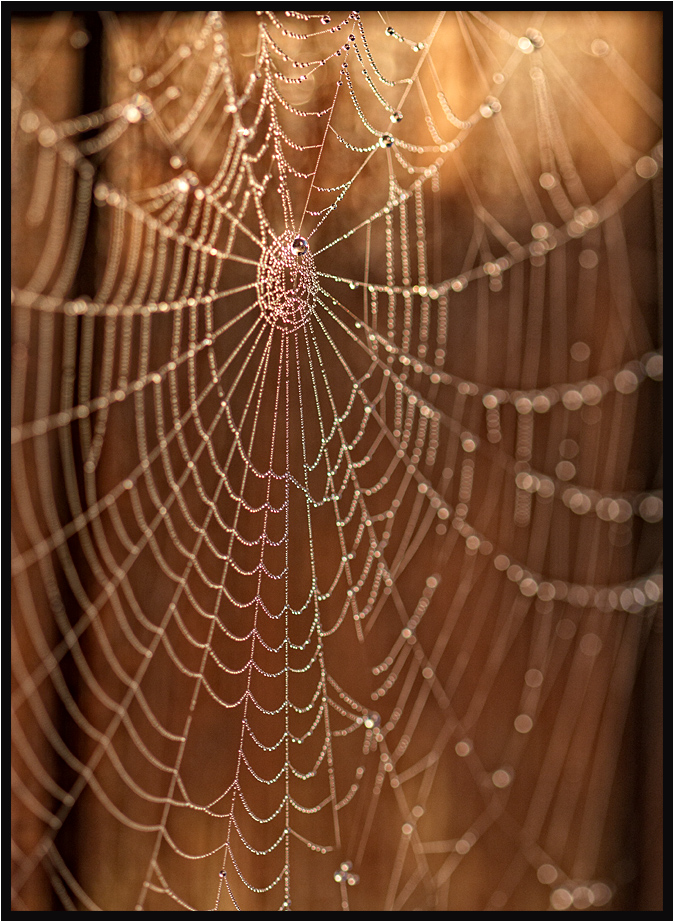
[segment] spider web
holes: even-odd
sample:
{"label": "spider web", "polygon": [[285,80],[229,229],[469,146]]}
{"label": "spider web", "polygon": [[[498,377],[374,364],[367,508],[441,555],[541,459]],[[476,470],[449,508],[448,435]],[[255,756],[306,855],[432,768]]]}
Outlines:
{"label": "spider web", "polygon": [[[643,60],[622,15],[529,13],[267,13],[170,13],[138,19],[101,14],[107,46],[106,106],[81,116],[68,112],[66,79],[53,62],[76,60],[88,37],[69,17],[55,16],[34,37],[17,29],[13,96],[14,217],[12,434],[14,907],[75,910],[472,910],[606,908],[629,879],[620,794],[627,782],[621,746],[635,679],[662,592],[659,545],[662,502],[653,427],[662,372],[658,327],[662,148],[657,63]],[[647,39],[658,28],[643,14],[635,22]]]}

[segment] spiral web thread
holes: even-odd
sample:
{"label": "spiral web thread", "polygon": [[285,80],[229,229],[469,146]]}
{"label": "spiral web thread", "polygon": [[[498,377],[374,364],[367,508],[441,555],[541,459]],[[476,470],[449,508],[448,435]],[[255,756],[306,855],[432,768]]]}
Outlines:
{"label": "spiral web thread", "polygon": [[[108,105],[96,113],[48,115],[49,59],[85,44],[75,21],[55,15],[26,56],[17,55],[12,94],[15,191],[12,366],[14,907],[76,910],[429,909],[606,908],[620,889],[624,854],[610,802],[633,683],[662,592],[658,545],[662,500],[640,422],[654,417],[662,371],[657,328],[662,104],[634,63],[621,54],[619,20],[577,13],[572,35],[553,13],[517,13],[507,27],[481,13],[276,13],[162,13],[141,31],[115,14],[101,14],[108,42]],[[615,110],[599,100],[608,77]],[[611,121],[622,104],[630,118]]]}

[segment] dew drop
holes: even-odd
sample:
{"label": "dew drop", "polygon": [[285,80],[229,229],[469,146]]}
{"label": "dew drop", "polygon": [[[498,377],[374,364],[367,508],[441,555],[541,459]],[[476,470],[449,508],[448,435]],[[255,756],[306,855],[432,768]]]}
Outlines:
{"label": "dew drop", "polygon": [[629,394],[636,390],[639,384],[637,376],[633,371],[626,369],[617,373],[614,379],[614,384],[617,391],[623,394]]}
{"label": "dew drop", "polygon": [[492,775],[492,782],[494,786],[501,789],[509,786],[512,780],[512,773],[507,769],[503,768],[495,771]]}
{"label": "dew drop", "polygon": [[639,176],[646,179],[651,178],[657,174],[658,170],[658,164],[651,156],[644,156],[637,161],[635,168],[636,171]]}
{"label": "dew drop", "polygon": [[500,102],[496,97],[488,96],[483,104],[480,106],[479,111],[483,118],[489,118],[501,111],[502,106]]}
{"label": "dew drop", "polygon": [[525,674],[525,682],[529,687],[534,688],[539,687],[542,683],[544,678],[542,673],[539,669],[531,668]]}
{"label": "dew drop", "polygon": [[292,242],[291,247],[291,251],[295,256],[300,257],[306,254],[309,250],[309,245],[307,239],[297,236]]}
{"label": "dew drop", "polygon": [[35,112],[28,111],[21,117],[20,124],[23,131],[27,133],[31,133],[37,131],[40,123],[39,118]]}
{"label": "dew drop", "polygon": [[125,119],[130,123],[136,123],[142,120],[143,115],[139,108],[133,105],[127,105],[124,109],[122,114]]}
{"label": "dew drop", "polygon": [[542,35],[538,30],[532,28],[526,29],[526,37],[528,38],[534,49],[538,49],[542,47],[545,43],[544,39]]}
{"label": "dew drop", "polygon": [[553,891],[550,897],[551,906],[556,910],[562,910],[567,909],[572,905],[573,901],[572,896],[567,889],[562,887]]}
{"label": "dew drop", "polygon": [[600,906],[604,905],[610,901],[612,896],[611,888],[606,884],[602,882],[598,882],[593,884],[591,888],[593,896],[593,904],[596,906]]}
{"label": "dew drop", "polygon": [[515,728],[519,733],[524,734],[529,733],[533,726],[533,721],[529,714],[520,714],[515,718],[514,725]]}
{"label": "dew drop", "polygon": [[654,496],[648,496],[641,500],[638,508],[640,516],[647,522],[653,523],[658,522],[662,519],[663,513],[663,503],[660,497]]}
{"label": "dew drop", "polygon": [[557,881],[558,873],[555,867],[548,863],[544,863],[538,868],[537,873],[538,880],[545,885],[549,885]]}
{"label": "dew drop", "polygon": [[644,365],[644,369],[647,375],[654,380],[661,380],[663,376],[663,356],[658,353],[652,353],[645,358]]}
{"label": "dew drop", "polygon": [[595,39],[591,44],[590,49],[593,55],[600,57],[606,55],[610,51],[610,47],[607,42],[602,39]]}
{"label": "dew drop", "polygon": [[70,43],[72,47],[79,50],[80,49],[86,47],[90,40],[89,34],[83,30],[77,30],[70,36]]}
{"label": "dew drop", "polygon": [[471,753],[472,749],[472,742],[469,740],[460,740],[455,746],[455,750],[457,755],[463,758],[467,756]]}
{"label": "dew drop", "polygon": [[559,462],[556,466],[555,471],[556,475],[559,480],[566,481],[572,480],[576,473],[576,469],[572,462],[565,460]]}

